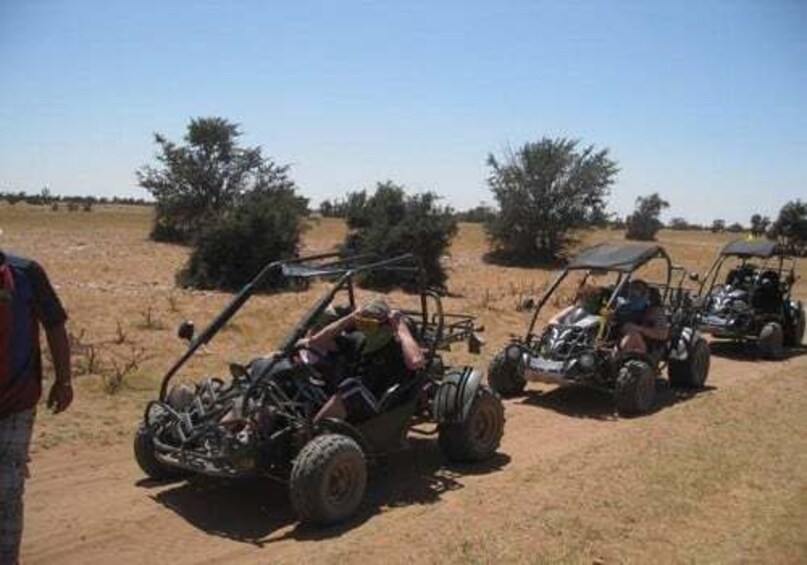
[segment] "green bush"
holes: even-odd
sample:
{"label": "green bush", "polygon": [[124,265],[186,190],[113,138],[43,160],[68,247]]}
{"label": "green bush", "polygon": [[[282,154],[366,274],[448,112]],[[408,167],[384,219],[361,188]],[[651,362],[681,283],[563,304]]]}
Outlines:
{"label": "green bush", "polygon": [[[378,183],[374,194],[370,195],[365,191],[351,192],[346,199],[346,217],[350,231],[345,239],[344,250],[350,253],[370,253],[384,259],[411,252],[425,271],[425,283],[433,287],[444,289],[447,276],[441,260],[457,230],[457,224],[452,208],[438,205],[439,197],[430,192],[412,195],[407,195],[404,188],[388,181],[384,183]],[[364,286],[374,288],[388,288],[398,286],[411,289],[419,282],[412,272],[388,270],[367,273],[359,282]]]}
{"label": "green bush", "polygon": [[[261,193],[253,193],[244,198],[237,206],[200,233],[194,241],[194,249],[186,266],[176,277],[179,285],[205,289],[235,290],[247,283],[269,262],[297,256],[307,201],[295,195],[293,190],[278,190]],[[262,289],[277,288],[282,284],[282,278],[278,277],[267,281]]]}

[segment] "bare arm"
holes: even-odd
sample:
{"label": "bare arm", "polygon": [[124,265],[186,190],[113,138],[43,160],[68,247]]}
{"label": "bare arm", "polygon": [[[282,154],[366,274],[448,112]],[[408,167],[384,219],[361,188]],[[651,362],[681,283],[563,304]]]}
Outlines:
{"label": "bare arm", "polygon": [[551,324],[556,324],[565,316],[572,311],[576,307],[573,305],[571,305],[558,312],[554,315],[550,319],[548,323]]}
{"label": "bare arm", "polygon": [[422,369],[425,365],[425,358],[421,349],[409,330],[408,326],[403,321],[403,316],[398,313],[391,318],[396,337],[400,343],[402,348],[404,359],[407,369],[412,370]]}
{"label": "bare arm", "polygon": [[355,312],[346,316],[327,325],[309,339],[307,344],[312,348],[322,352],[332,351],[336,348],[334,340],[336,336],[340,335],[344,331],[355,325]]}
{"label": "bare arm", "polygon": [[53,362],[55,374],[55,381],[50,391],[47,404],[56,413],[66,410],[72,402],[73,396],[71,380],[72,378],[70,358],[70,346],[64,322],[51,327],[46,328],[46,335]]}
{"label": "bare arm", "polygon": [[638,327],[638,331],[646,338],[657,341],[666,341],[669,336],[669,327],[663,310],[659,308],[654,308],[652,312],[648,313],[646,320],[649,323]]}

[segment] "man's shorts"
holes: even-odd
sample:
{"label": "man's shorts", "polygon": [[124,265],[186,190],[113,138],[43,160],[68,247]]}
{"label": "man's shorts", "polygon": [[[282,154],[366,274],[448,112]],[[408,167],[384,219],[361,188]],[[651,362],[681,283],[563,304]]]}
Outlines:
{"label": "man's shorts", "polygon": [[356,378],[348,378],[339,384],[338,391],[345,406],[347,414],[347,421],[352,422],[362,422],[378,414],[380,410],[378,402],[372,392],[368,389]]}

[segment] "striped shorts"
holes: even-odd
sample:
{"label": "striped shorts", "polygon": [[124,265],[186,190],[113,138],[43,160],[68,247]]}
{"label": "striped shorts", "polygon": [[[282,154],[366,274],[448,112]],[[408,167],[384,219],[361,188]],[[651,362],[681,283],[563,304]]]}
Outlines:
{"label": "striped shorts", "polygon": [[28,453],[36,411],[32,409],[12,414],[0,420],[0,565],[15,565],[19,559],[19,549],[23,525],[23,502],[24,482],[28,475]]}

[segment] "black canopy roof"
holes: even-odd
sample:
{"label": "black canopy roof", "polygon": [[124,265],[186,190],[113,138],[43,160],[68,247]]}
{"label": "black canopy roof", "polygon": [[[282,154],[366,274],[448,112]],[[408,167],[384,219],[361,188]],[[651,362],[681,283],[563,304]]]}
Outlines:
{"label": "black canopy roof", "polygon": [[630,272],[656,256],[667,256],[660,245],[652,243],[638,243],[626,244],[602,243],[584,250],[568,264],[567,269],[606,269]]}
{"label": "black canopy roof", "polygon": [[721,251],[721,255],[752,256],[766,258],[773,256],[779,252],[778,244],[774,241],[759,239],[752,240],[742,239],[737,239],[727,244]]}

